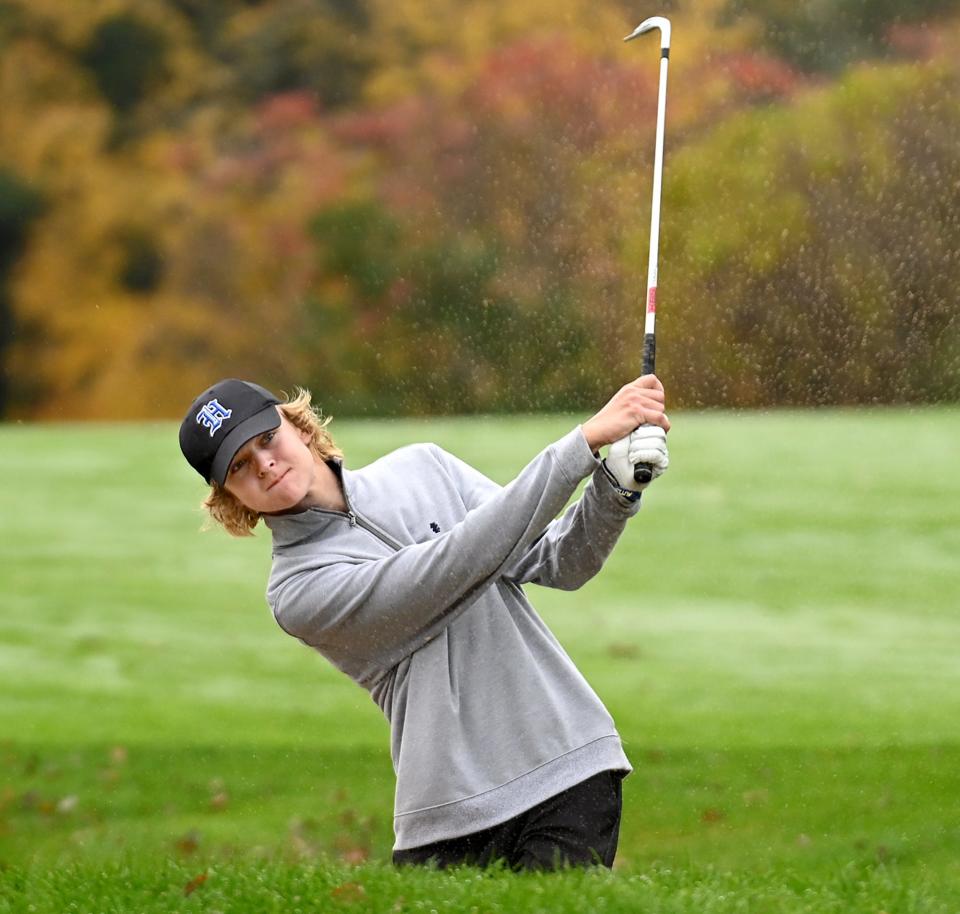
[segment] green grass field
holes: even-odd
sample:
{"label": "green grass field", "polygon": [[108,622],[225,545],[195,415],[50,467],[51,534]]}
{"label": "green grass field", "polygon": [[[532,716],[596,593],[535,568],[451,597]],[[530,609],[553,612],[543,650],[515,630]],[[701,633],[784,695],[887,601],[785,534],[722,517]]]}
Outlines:
{"label": "green grass field", "polygon": [[[543,876],[488,872],[395,872],[389,865],[393,784],[386,722],[364,692],[275,625],[263,597],[270,556],[268,533],[243,541],[200,530],[202,485],[178,454],[175,425],[0,426],[0,453],[5,471],[0,556],[0,912],[383,911],[945,912],[960,910],[960,410],[939,409],[675,415],[670,470],[653,488],[604,571],[576,594],[528,588],[529,596],[613,712],[636,772],[627,780],[619,859],[615,872]],[[405,442],[433,440],[504,482],[576,420],[565,416],[401,422],[334,422],[332,429],[354,468]]]}

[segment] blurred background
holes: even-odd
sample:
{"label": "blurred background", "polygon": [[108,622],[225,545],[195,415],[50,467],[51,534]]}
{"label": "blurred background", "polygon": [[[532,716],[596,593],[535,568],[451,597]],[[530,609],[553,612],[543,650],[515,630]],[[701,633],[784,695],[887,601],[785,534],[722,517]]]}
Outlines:
{"label": "blurred background", "polygon": [[[204,484],[179,455],[174,429],[194,396],[219,377],[248,377],[279,392],[309,386],[354,468],[402,445],[430,439],[502,482],[640,371],[659,57],[657,36],[621,39],[652,14],[672,18],[660,264],[657,365],[674,419],[670,475],[651,492],[600,576],[575,595],[537,587],[532,600],[616,718],[637,774],[626,782],[620,865],[636,871],[665,862],[694,888],[684,909],[666,879],[669,910],[742,910],[753,885],[773,885],[769,910],[960,911],[960,577],[960,308],[960,0],[663,0],[647,5],[610,0],[0,0],[0,461],[7,479],[0,506],[0,834],[0,910],[73,911],[80,885],[99,910],[154,910],[117,879],[72,876],[59,861],[136,854],[153,898],[156,862],[286,854],[356,863],[389,859],[393,784],[385,720],[364,692],[277,627],[262,597],[271,558],[268,533],[244,541],[199,532]],[[694,864],[775,875],[705,895]],[[888,862],[904,889],[891,898],[884,873],[866,901],[849,901]],[[6,871],[33,862],[34,883]],[[257,881],[233,872],[240,898]],[[5,908],[7,886],[30,901]],[[835,883],[846,902],[818,902]],[[522,910],[491,894],[486,907]]]}
{"label": "blurred background", "polygon": [[281,390],[301,383],[338,416],[566,410],[594,407],[639,370],[658,67],[656,36],[624,45],[620,39],[649,14],[673,19],[660,268],[659,368],[676,408],[956,402],[960,393],[960,3],[955,0],[688,0],[643,7],[617,0],[138,0],[0,0],[0,416],[8,419],[177,418],[198,390],[222,376],[249,377]]}

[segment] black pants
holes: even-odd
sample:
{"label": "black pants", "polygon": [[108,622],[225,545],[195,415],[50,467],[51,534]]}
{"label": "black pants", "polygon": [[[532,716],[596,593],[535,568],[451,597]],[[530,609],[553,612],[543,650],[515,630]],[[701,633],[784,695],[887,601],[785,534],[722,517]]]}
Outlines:
{"label": "black pants", "polygon": [[622,804],[621,782],[624,772],[604,771],[547,800],[514,818],[489,829],[419,847],[394,851],[393,862],[398,865],[435,864],[439,868],[462,864],[484,867],[497,860],[504,860],[513,870],[550,870],[565,866],[587,866],[597,864],[612,867],[617,847]]}

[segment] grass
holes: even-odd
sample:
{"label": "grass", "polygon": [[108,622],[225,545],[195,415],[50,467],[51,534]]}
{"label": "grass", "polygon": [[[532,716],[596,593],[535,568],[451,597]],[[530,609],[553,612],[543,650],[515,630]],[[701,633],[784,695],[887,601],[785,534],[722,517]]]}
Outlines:
{"label": "grass", "polygon": [[[955,467],[960,411],[943,409],[673,416],[670,473],[654,487],[601,575],[573,595],[529,588],[532,600],[610,708],[636,770],[628,781],[616,872],[544,877],[473,873],[397,872],[388,866],[393,785],[385,721],[364,692],[277,628],[262,597],[270,558],[267,534],[243,542],[199,530],[202,484],[181,460],[173,424],[0,427],[0,457],[7,472],[0,546],[3,604],[0,625],[0,911],[269,911],[273,910],[470,911],[960,911],[960,615],[960,481]],[[434,440],[503,481],[575,421],[568,416],[333,423],[352,467],[411,440]]]}
{"label": "grass", "polygon": [[164,912],[181,910],[291,914],[308,911],[432,912],[441,911],[577,914],[587,911],[641,911],[656,914],[743,912],[833,914],[876,914],[880,912],[955,912],[957,899],[934,899],[928,883],[906,878],[893,867],[864,867],[849,863],[822,879],[785,872],[762,875],[715,871],[711,868],[654,866],[642,874],[611,874],[607,872],[520,875],[472,870],[401,872],[379,863],[356,868],[327,862],[320,864],[258,863],[242,865],[216,864],[201,868],[167,860],[151,864],[116,862],[98,868],[73,865],[35,875],[15,874],[5,893],[17,900],[4,908],[4,891],[0,888],[0,911],[66,910],[80,912]]}

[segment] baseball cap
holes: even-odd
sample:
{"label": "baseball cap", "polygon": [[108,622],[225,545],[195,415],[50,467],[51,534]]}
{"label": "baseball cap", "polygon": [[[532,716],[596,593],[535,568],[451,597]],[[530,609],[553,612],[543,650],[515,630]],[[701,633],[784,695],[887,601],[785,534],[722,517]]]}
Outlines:
{"label": "baseball cap", "polygon": [[281,401],[268,390],[254,383],[235,379],[226,379],[218,382],[206,390],[195,399],[180,426],[179,441],[182,452],[192,467],[208,482],[223,484],[229,467],[238,450],[250,439],[278,427],[281,423],[281,416],[276,407]]}

